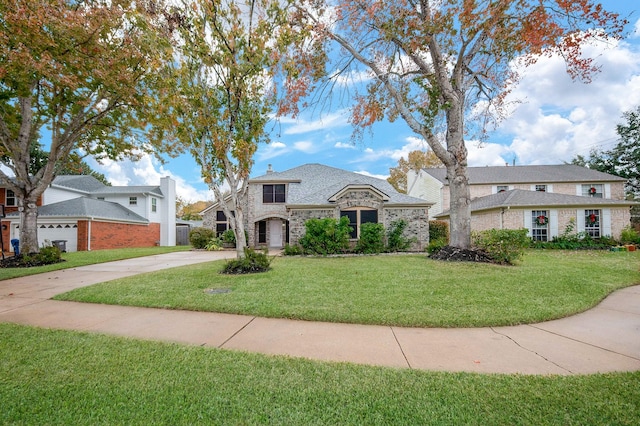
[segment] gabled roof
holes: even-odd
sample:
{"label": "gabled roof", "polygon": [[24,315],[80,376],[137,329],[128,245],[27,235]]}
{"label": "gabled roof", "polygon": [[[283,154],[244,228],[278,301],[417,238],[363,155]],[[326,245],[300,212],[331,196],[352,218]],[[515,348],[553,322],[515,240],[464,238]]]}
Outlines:
{"label": "gabled roof", "polygon": [[319,164],[306,164],[281,172],[273,172],[251,179],[249,183],[260,183],[264,184],[273,183],[288,183],[288,189],[287,206],[303,206],[325,205],[329,204],[331,199],[349,186],[360,188],[370,187],[387,197],[386,204],[430,206],[432,203],[400,193],[390,184],[385,180]]}
{"label": "gabled roof", "polygon": [[[474,185],[487,184],[546,183],[567,182],[567,183],[625,182],[624,178],[579,166],[571,164],[563,164],[561,165],[504,166],[480,167],[468,167],[467,171],[470,184]],[[445,168],[428,168],[423,170],[444,184],[448,184]]]}
{"label": "gabled roof", "polygon": [[[519,208],[560,207],[574,207],[597,208],[610,206],[611,207],[623,207],[638,204],[634,202],[626,200],[616,200],[601,198],[534,191],[515,189],[473,199],[470,204],[471,212],[475,212],[503,208]],[[435,216],[438,217],[444,217],[449,215],[449,210]]]}
{"label": "gabled roof", "polygon": [[59,175],[52,181],[52,186],[62,187],[89,195],[126,194],[133,194],[148,193],[160,197],[164,197],[159,186],[109,186],[104,184],[94,177],[89,175]]}
{"label": "gabled roof", "polygon": [[[86,197],[78,197],[78,198],[67,200],[38,207],[38,218],[68,217],[111,220],[128,222],[149,223],[148,220],[117,203],[104,201]],[[6,215],[8,217],[17,217],[20,213],[14,212]]]}
{"label": "gabled roof", "polygon": [[58,186],[63,187],[88,194],[101,189],[106,186],[106,185],[94,177],[89,175],[60,175],[55,177],[52,183],[52,186]]}

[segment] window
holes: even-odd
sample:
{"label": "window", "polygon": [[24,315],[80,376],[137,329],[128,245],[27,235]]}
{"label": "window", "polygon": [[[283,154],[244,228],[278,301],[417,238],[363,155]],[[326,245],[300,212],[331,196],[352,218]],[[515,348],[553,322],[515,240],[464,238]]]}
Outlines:
{"label": "window", "polygon": [[532,219],[531,236],[534,241],[548,241],[549,217],[549,212],[545,210],[533,210],[532,213]]}
{"label": "window", "polygon": [[17,204],[17,200],[14,191],[10,190],[11,189],[6,189],[6,191],[5,202],[6,206],[16,206]]}
{"label": "window", "polygon": [[[219,237],[228,229],[230,229],[230,227],[226,216],[223,210],[219,210],[217,211],[216,212],[216,219],[215,224],[216,236]],[[234,211],[232,211],[232,216],[234,213]]]}
{"label": "window", "polygon": [[266,244],[267,240],[267,222],[265,221],[259,221],[258,224],[258,243],[261,244]]}
{"label": "window", "polygon": [[496,192],[499,193],[504,192],[509,190],[509,187],[505,185],[498,185],[496,188]]}
{"label": "window", "polygon": [[582,187],[582,195],[585,196],[590,196],[596,198],[603,198],[603,185],[601,184],[583,184]]}
{"label": "window", "polygon": [[365,223],[378,223],[378,210],[350,210],[348,211],[341,211],[340,214],[341,217],[345,216],[348,217],[350,222],[349,225],[352,229],[350,236],[351,239],[355,239],[359,238],[359,230],[361,225]]}
{"label": "window", "polygon": [[157,213],[157,199],[155,198],[151,198],[151,211],[155,213],[156,211]]}
{"label": "window", "polygon": [[269,185],[263,185],[263,203],[286,203],[285,190],[285,184],[271,184]]}
{"label": "window", "polygon": [[535,191],[540,192],[546,192],[547,190],[547,186],[545,185],[535,185]]}
{"label": "window", "polygon": [[136,204],[137,206],[137,197],[129,197],[129,205],[135,206]]}
{"label": "window", "polygon": [[600,238],[601,234],[600,222],[601,216],[600,210],[585,210],[585,232],[593,238]]}

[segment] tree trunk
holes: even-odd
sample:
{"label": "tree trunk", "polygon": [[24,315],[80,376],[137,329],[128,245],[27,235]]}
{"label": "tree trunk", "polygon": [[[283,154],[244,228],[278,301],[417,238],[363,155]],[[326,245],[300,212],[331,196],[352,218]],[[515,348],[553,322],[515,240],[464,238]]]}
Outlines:
{"label": "tree trunk", "polygon": [[467,173],[467,163],[468,153],[464,140],[464,119],[463,104],[464,94],[460,93],[450,97],[452,106],[446,113],[447,127],[446,141],[450,161],[446,162],[447,175],[450,191],[450,245],[462,249],[471,249],[471,224],[470,191]]}
{"label": "tree trunk", "polygon": [[466,174],[466,165],[455,164],[447,167],[447,177],[449,181],[450,197],[450,245],[458,248],[467,249],[471,248],[471,222],[470,199],[470,191]]}
{"label": "tree trunk", "polygon": [[20,242],[20,252],[26,254],[39,252],[39,246],[37,234],[37,220],[38,212],[36,202],[35,200],[26,199],[24,200],[19,200],[20,222],[19,238]]}
{"label": "tree trunk", "polygon": [[234,230],[236,239],[236,246],[237,258],[241,259],[245,257],[244,251],[247,246],[245,235],[244,222],[244,214],[241,208],[239,208],[239,204],[236,205],[235,226]]}

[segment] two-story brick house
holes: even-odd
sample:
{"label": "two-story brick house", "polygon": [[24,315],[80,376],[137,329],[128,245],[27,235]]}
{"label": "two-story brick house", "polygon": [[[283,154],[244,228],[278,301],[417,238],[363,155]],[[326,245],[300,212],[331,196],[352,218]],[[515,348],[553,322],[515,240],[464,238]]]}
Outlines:
{"label": "two-story brick house", "polygon": [[[418,238],[413,250],[422,250],[428,243],[428,216],[429,202],[397,192],[387,181],[319,164],[307,164],[281,172],[269,171],[264,175],[249,180],[246,199],[242,199],[249,245],[255,247],[281,248],[286,244],[296,244],[305,233],[305,223],[308,219],[329,217],[338,219],[343,216],[348,217],[353,231],[351,237],[358,240],[361,224],[370,222],[381,223],[387,228],[394,220],[403,219],[409,223],[405,234]],[[215,203],[202,212],[204,224],[220,233],[228,228],[227,220],[219,205]]]}
{"label": "two-story brick house", "polygon": [[[80,251],[127,247],[174,246],[176,239],[175,196],[175,181],[168,177],[162,178],[159,186],[111,186],[105,185],[93,177],[84,175],[58,175],[38,200],[38,241],[41,246],[48,241],[65,241],[66,251]],[[0,187],[0,204],[4,204],[6,217],[2,219],[3,247],[5,251],[13,250],[9,243],[11,239],[18,239],[20,222],[17,199],[11,190]]]}
{"label": "two-story brick house", "polygon": [[[547,240],[560,234],[573,223],[577,232],[584,231],[595,237],[606,236],[619,237],[621,230],[630,224],[630,208],[634,203],[624,199],[624,179],[619,177],[575,165],[557,165],[488,167],[468,167],[469,186],[471,197],[471,230],[527,228],[532,237],[539,240]],[[430,213],[431,217],[448,220],[449,190],[445,169],[433,168],[408,173],[408,193],[434,203]]]}

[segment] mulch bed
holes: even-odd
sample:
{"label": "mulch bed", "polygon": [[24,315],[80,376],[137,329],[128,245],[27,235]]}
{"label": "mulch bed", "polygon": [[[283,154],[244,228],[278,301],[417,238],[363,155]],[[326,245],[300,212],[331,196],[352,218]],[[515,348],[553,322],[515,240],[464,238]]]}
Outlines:
{"label": "mulch bed", "polygon": [[446,261],[463,261],[489,263],[496,263],[488,254],[479,250],[463,249],[450,246],[446,246],[428,257],[432,259]]}
{"label": "mulch bed", "polygon": [[[20,255],[18,256],[13,256],[5,257],[5,259],[0,259],[0,268],[25,268],[30,267],[41,266],[51,264],[51,262],[44,262],[35,256],[31,256],[25,257]],[[60,259],[61,262],[65,261],[64,259]]]}

